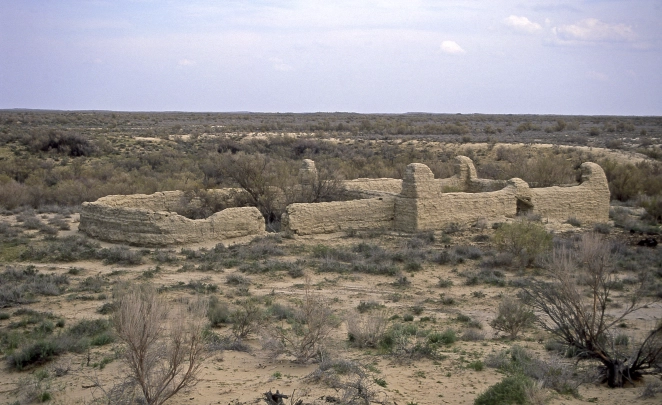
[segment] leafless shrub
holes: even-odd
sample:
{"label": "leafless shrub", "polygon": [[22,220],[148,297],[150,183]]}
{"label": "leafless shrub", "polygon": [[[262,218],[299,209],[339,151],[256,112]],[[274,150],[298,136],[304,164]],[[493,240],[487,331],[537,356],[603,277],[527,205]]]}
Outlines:
{"label": "leafless shrub", "polygon": [[322,383],[334,389],[339,393],[338,397],[327,397],[326,400],[349,405],[364,405],[374,403],[388,404],[387,399],[385,394],[380,391],[374,379],[368,374],[363,366],[357,362],[341,359],[323,359],[320,363],[319,367],[310,374],[304,378],[308,381]]}
{"label": "leafless shrub", "polygon": [[295,311],[295,315],[288,326],[276,326],[266,332],[265,348],[275,357],[281,354],[286,354],[294,357],[294,361],[298,363],[304,363],[318,356],[328,336],[340,323],[324,299],[311,291],[309,280],[307,279],[303,301]]}
{"label": "leafless shrub", "polygon": [[92,404],[117,405],[133,405],[137,403],[144,403],[144,400],[141,396],[134,376],[124,376],[116,378],[112,384],[106,384],[100,379],[98,375],[94,374],[93,376],[85,376],[92,383],[83,387],[94,389]]}
{"label": "leafless shrub", "polygon": [[54,375],[54,376],[59,377],[66,375],[70,372],[71,368],[71,363],[70,359],[65,361],[59,361],[52,365],[51,369]]}
{"label": "leafless shrub", "polygon": [[182,389],[190,387],[197,383],[197,375],[205,356],[206,343],[203,337],[203,329],[206,323],[205,319],[206,305],[201,301],[186,306],[181,303],[173,310],[168,309],[171,305],[165,303],[152,288],[133,288],[119,298],[119,307],[112,317],[118,337],[125,345],[125,362],[129,369],[131,377],[140,388],[147,404],[162,404]]}
{"label": "leafless shrub", "polygon": [[246,338],[252,333],[256,332],[260,327],[265,318],[264,310],[260,307],[258,302],[254,299],[246,299],[246,300],[239,302],[238,308],[230,314],[230,320],[232,323],[232,333],[237,340]]}
{"label": "leafless shrub", "polygon": [[39,402],[45,402],[51,400],[51,395],[50,391],[51,387],[50,379],[48,377],[48,373],[43,374],[39,373],[35,373],[34,375],[24,377],[18,381],[17,387],[15,393],[20,397],[19,404],[29,404]]}
{"label": "leafless shrub", "polygon": [[538,381],[537,383],[525,386],[524,389],[524,394],[527,402],[525,403],[532,405],[545,405],[548,400],[548,396],[544,389],[544,386],[542,382]]}
{"label": "leafless shrub", "polygon": [[619,387],[645,373],[660,373],[659,364],[662,359],[662,323],[658,324],[642,341],[640,345],[624,349],[615,344],[613,329],[629,314],[650,303],[644,302],[646,278],[641,277],[641,284],[630,291],[625,304],[619,314],[608,313],[614,278],[611,267],[613,262],[609,245],[598,234],[586,234],[581,237],[576,254],[563,247],[555,251],[549,267],[549,275],[553,281],[533,281],[524,286],[522,290],[524,299],[543,315],[538,318],[539,324],[580,357],[594,359],[602,363],[603,377],[610,387]]}
{"label": "leafless shrub", "polygon": [[370,347],[375,347],[383,336],[388,325],[389,313],[385,309],[364,314],[355,313],[347,318],[347,326],[348,336],[350,344],[359,348]]}
{"label": "leafless shrub", "polygon": [[535,319],[535,315],[530,308],[518,299],[505,296],[500,303],[497,312],[497,317],[489,324],[497,331],[508,333],[510,339],[515,339],[522,330],[532,325]]}

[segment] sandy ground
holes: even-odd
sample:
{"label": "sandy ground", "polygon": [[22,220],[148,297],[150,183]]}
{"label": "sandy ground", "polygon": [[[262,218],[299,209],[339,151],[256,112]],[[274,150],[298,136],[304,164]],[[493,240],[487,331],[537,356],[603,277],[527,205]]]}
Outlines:
{"label": "sandy ground", "polygon": [[[422,270],[407,275],[412,283],[406,288],[393,286],[393,276],[318,274],[308,270],[315,293],[323,298],[342,320],[355,314],[354,310],[361,301],[375,301],[385,305],[391,313],[402,315],[415,305],[423,306],[423,312],[415,317],[414,323],[439,331],[452,328],[461,333],[464,326],[455,319],[459,313],[481,322],[486,339],[478,342],[459,341],[441,349],[441,358],[437,360],[396,361],[393,357],[380,354],[374,349],[356,349],[348,346],[345,323],[335,330],[326,347],[330,357],[348,359],[370,366],[371,377],[385,380],[386,387],[375,386],[378,401],[400,404],[472,404],[476,396],[501,379],[503,375],[491,368],[475,371],[467,367],[468,363],[509,347],[513,343],[497,336],[489,326],[502,295],[513,295],[516,290],[511,287],[495,287],[486,285],[466,286],[459,272],[476,267],[477,262],[469,261],[457,266],[425,264]],[[325,403],[325,397],[340,395],[335,389],[308,381],[305,377],[317,368],[317,364],[298,365],[286,358],[271,359],[261,347],[261,336],[251,335],[246,342],[251,348],[250,353],[230,351],[213,352],[205,362],[197,386],[172,398],[168,404],[257,404],[263,392],[271,390],[292,394],[308,403]],[[101,396],[101,390],[93,385],[98,379],[106,388],[127,372],[120,360],[114,360],[103,369],[93,366],[105,358],[114,359],[118,344],[91,348],[89,354],[67,354],[48,364],[22,372],[9,371],[5,366],[0,372],[0,404],[9,404],[23,397],[27,381],[32,381],[39,370],[49,370],[48,388],[54,404],[87,404]],[[38,302],[24,306],[41,311],[49,311],[65,318],[67,326],[79,320],[103,317],[95,311],[112,297],[112,283],[123,280],[135,283],[144,281],[139,276],[157,264],[146,258],[145,263],[137,266],[104,265],[97,261],[70,263],[32,263],[43,273],[65,274],[74,266],[83,270],[77,276],[71,276],[72,288],[85,277],[101,275],[109,279],[105,300],[85,300],[67,299],[67,294],[54,297],[40,297]],[[650,377],[634,387],[612,389],[592,384],[582,385],[577,398],[548,392],[549,404],[580,404],[584,403],[619,404],[660,404],[660,397],[644,400],[639,398],[643,384],[654,377]],[[302,278],[293,279],[284,273],[250,275],[251,283],[249,290],[252,296],[270,296],[275,303],[290,304],[303,295]],[[227,269],[221,273],[176,272],[186,260],[182,259],[175,265],[159,264],[162,270],[150,281],[159,287],[200,279],[220,286],[219,298],[228,299],[236,293],[225,282],[226,276],[239,270]],[[339,234],[283,239],[284,246],[296,246],[304,257],[318,243],[345,248],[363,240]],[[628,317],[628,330],[635,334],[651,327],[662,314],[662,305],[656,303]],[[546,337],[538,330],[529,330],[517,343],[544,357],[548,355],[540,341]],[[365,241],[394,247],[405,239],[397,234],[386,234],[379,238]],[[168,301],[192,294],[179,291],[166,293]],[[453,287],[441,288],[436,285],[439,277],[453,281]],[[455,305],[441,305],[438,299],[442,296],[455,298]],[[454,237],[454,243],[470,241],[471,232]],[[77,216],[71,217],[72,229],[59,235],[76,234]],[[54,377],[56,368],[69,370],[65,376]],[[229,327],[215,329],[219,335],[229,334]],[[476,298],[473,291],[482,291],[484,296]],[[11,319],[0,321],[0,327],[5,327]],[[278,260],[296,260],[295,255]],[[420,322],[421,317],[430,317],[428,322]],[[507,278],[517,277],[508,271]],[[432,249],[444,248],[437,243]],[[14,312],[17,307],[2,311]],[[488,242],[476,245],[487,247]]]}

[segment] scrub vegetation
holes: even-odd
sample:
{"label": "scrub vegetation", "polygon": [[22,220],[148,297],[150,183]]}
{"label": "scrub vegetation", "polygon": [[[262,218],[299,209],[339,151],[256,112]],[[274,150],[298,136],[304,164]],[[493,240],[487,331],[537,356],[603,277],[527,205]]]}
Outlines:
{"label": "scrub vegetation", "polygon": [[[459,115],[257,114],[54,112],[0,111],[0,350],[1,403],[207,403],[290,402],[294,404],[445,403],[520,404],[657,401],[660,395],[658,380],[662,369],[661,305],[662,293],[662,250],[652,243],[660,241],[662,166],[660,148],[662,121],[654,117],[590,117]],[[288,201],[325,201],[347,197],[337,185],[339,180],[363,177],[399,177],[410,162],[428,163],[438,178],[451,176],[453,157],[460,154],[472,157],[481,177],[500,179],[520,177],[537,187],[576,183],[579,164],[595,160],[605,169],[612,194],[611,223],[585,225],[572,218],[555,228],[530,213],[498,224],[480,220],[470,227],[452,226],[432,232],[407,234],[383,230],[359,231],[306,237],[276,232],[281,207],[268,199],[271,187],[294,185],[302,159],[313,159],[321,175],[313,194],[287,196]],[[258,206],[272,228],[267,236],[232,244],[177,246],[149,249],[100,243],[77,233],[79,204],[104,196],[181,189],[203,200],[205,188],[240,187],[256,191],[244,204]],[[224,207],[211,202],[186,215],[200,219]]]}

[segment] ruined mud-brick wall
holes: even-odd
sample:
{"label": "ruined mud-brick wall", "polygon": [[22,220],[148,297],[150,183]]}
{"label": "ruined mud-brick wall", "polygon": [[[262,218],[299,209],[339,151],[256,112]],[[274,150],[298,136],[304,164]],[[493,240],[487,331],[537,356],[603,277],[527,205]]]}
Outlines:
{"label": "ruined mud-brick wall", "polygon": [[[539,214],[545,221],[566,221],[571,216],[586,224],[608,221],[609,201],[609,191],[607,181],[603,171],[596,163],[584,163],[582,167],[583,175],[581,184],[570,187],[556,187],[533,189],[521,179],[498,181],[477,178],[475,167],[469,158],[460,156],[456,160],[455,176],[447,179],[435,179],[431,170],[424,164],[413,163],[407,166],[404,177],[400,184],[400,194],[387,193],[387,185],[397,184],[386,179],[376,179],[374,183],[382,200],[368,199],[344,202],[317,204],[294,204],[288,207],[285,226],[294,232],[300,234],[335,232],[340,230],[385,228],[409,232],[442,229],[452,223],[469,226],[482,219],[492,222],[499,222],[515,217],[521,210]],[[369,188],[371,183],[362,179],[357,184],[356,189]],[[443,192],[448,189],[465,191],[461,192]],[[370,190],[364,190],[365,195],[370,195]]]}
{"label": "ruined mud-brick wall", "polygon": [[[187,198],[187,193],[183,191],[166,191],[164,192],[157,192],[152,194],[114,195],[103,197],[96,201],[108,206],[118,208],[141,208],[146,210],[176,212],[185,205],[195,205],[200,203],[195,197],[191,198]],[[236,188],[228,188],[224,189],[214,189],[206,190],[212,198],[218,201],[223,201],[231,207],[233,199],[245,193],[242,189]]]}
{"label": "ruined mud-brick wall", "polygon": [[[184,195],[184,192],[163,192],[150,195],[110,196],[88,203],[84,203],[81,210],[79,230],[92,237],[105,241],[143,246],[161,246],[219,240],[252,235],[261,235],[265,233],[264,220],[258,209],[253,207],[229,208],[216,213],[206,219],[194,220],[182,216],[174,212]],[[233,194],[233,190],[217,190],[220,196]]]}
{"label": "ruined mud-brick wall", "polygon": [[358,179],[343,181],[343,185],[350,194],[355,195],[360,198],[369,198],[386,194],[400,194],[402,187],[402,180],[398,179],[380,178],[375,179],[367,178],[360,178]]}
{"label": "ruined mud-brick wall", "polygon": [[[395,229],[413,232],[422,229],[435,229],[450,222],[466,222],[478,220],[479,216],[491,215],[498,219],[507,215],[514,216],[516,211],[516,201],[511,188],[490,196],[486,194],[456,193],[444,194],[442,190],[476,191],[503,188],[507,182],[481,179],[477,178],[476,170],[471,159],[459,155],[456,159],[454,176],[444,179],[435,179],[429,168],[421,163],[408,166],[426,168],[428,175],[426,186],[431,194],[429,199],[422,199],[418,196],[401,197],[409,195],[404,186],[406,180],[392,179],[357,179],[344,182],[345,187],[352,193],[364,199],[342,202],[307,204],[293,204],[287,207],[284,219],[284,227],[298,234],[310,234],[334,232],[351,229]],[[305,161],[302,169],[307,173],[315,167],[313,161]],[[465,212],[464,205],[474,207],[471,211]],[[419,213],[428,213],[419,218]]]}
{"label": "ruined mud-brick wall", "polygon": [[402,193],[396,199],[394,229],[402,231],[411,232],[440,229],[452,223],[463,225],[470,225],[483,218],[495,221],[502,221],[509,217],[514,217],[517,212],[517,198],[518,188],[527,187],[523,181],[513,181],[500,191],[477,193],[464,193],[460,192],[444,193],[428,166],[421,164],[409,164],[405,170]]}
{"label": "ruined mud-brick wall", "polygon": [[[454,171],[454,175],[448,178],[440,179],[434,179],[436,189],[440,191],[475,192],[481,192],[498,190],[506,186],[506,181],[501,180],[479,179],[473,162],[470,158],[463,156],[458,156],[455,158]],[[348,191],[360,197],[369,198],[383,195],[384,194],[401,194],[403,181],[399,179],[381,178],[376,179],[368,178],[359,178],[359,179],[344,181],[343,184]],[[310,163],[307,163],[308,167],[310,167]]]}
{"label": "ruined mud-brick wall", "polygon": [[439,190],[438,184],[429,168],[422,164],[411,164],[407,166],[403,180],[402,192],[396,199],[394,228],[398,230],[410,232],[439,229],[451,223],[455,223],[466,226],[471,225],[480,219],[485,219],[491,222],[501,221],[515,216],[521,211],[528,211],[541,216],[543,220],[561,222],[573,217],[586,224],[608,222],[609,206],[609,190],[606,177],[599,165],[589,162],[582,164],[582,180],[580,185],[567,187],[531,188],[521,179],[511,179],[503,189],[491,192],[471,193],[445,193]]}
{"label": "ruined mud-brick wall", "polygon": [[351,230],[384,229],[392,229],[394,216],[394,196],[385,196],[376,198],[357,200],[309,204],[305,203],[298,203],[289,205],[283,217],[283,227],[299,235],[337,232]]}
{"label": "ruined mud-brick wall", "polygon": [[581,182],[578,186],[564,187],[533,188],[529,189],[530,197],[530,204],[527,208],[533,213],[540,214],[543,220],[550,221],[565,221],[569,218],[575,218],[583,224],[605,223],[609,221],[609,211],[610,193],[605,173],[599,165],[589,162],[581,164],[582,177]]}

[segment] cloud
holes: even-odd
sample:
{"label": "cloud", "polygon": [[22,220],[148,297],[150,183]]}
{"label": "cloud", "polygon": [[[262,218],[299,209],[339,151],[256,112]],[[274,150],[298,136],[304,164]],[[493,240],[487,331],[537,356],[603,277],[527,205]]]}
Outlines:
{"label": "cloud", "polygon": [[551,31],[562,41],[571,42],[588,42],[631,41],[635,39],[635,34],[631,27],[624,24],[608,24],[594,18],[588,18],[571,25],[566,25],[558,27],[554,27]]}
{"label": "cloud", "polygon": [[441,50],[446,53],[451,54],[462,54],[467,52],[459,46],[455,41],[451,41],[447,40],[442,42],[441,46]]}
{"label": "cloud", "polygon": [[518,31],[530,33],[535,33],[543,29],[540,24],[531,21],[526,17],[512,15],[504,19],[504,23],[508,26]]}
{"label": "cloud", "polygon": [[272,62],[272,66],[274,70],[285,72],[294,70],[293,69],[291,65],[284,63],[282,59],[278,58],[273,58],[273,57],[268,60]]}
{"label": "cloud", "polygon": [[196,64],[196,62],[188,59],[182,59],[178,61],[178,66],[181,67],[185,67],[192,66]]}

